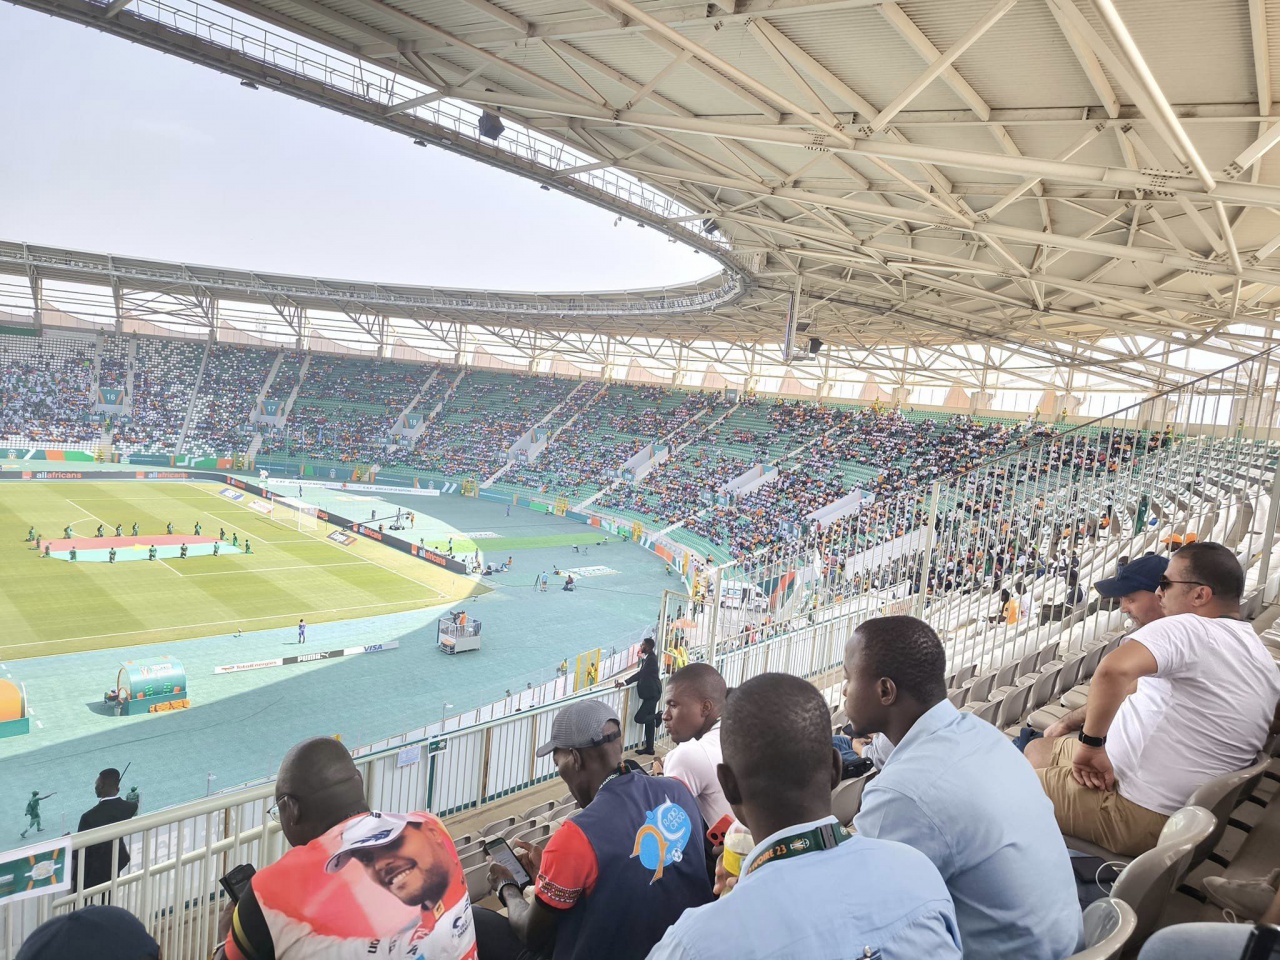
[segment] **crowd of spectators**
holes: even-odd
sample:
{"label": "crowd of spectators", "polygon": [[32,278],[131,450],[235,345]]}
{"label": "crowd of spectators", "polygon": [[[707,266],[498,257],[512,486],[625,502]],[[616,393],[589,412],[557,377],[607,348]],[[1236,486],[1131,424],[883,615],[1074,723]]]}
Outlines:
{"label": "crowd of spectators", "polygon": [[127,384],[127,373],[129,354],[129,338],[114,334],[110,334],[103,337],[101,349],[99,355],[98,386],[102,388],[125,388]]}
{"label": "crowd of spectators", "polygon": [[266,400],[284,403],[299,384],[302,377],[302,368],[307,355],[301,351],[290,351],[283,354],[280,364],[264,398]]}
{"label": "crowd of spectators", "polygon": [[394,441],[391,432],[403,410],[409,406],[433,371],[429,367],[346,357],[313,355],[284,428],[264,430],[261,454],[276,453],[342,462],[388,464],[396,459],[387,453]]}
{"label": "crowd of spectators", "polygon": [[328,405],[319,405],[310,400],[297,398],[283,428],[263,428],[263,441],[259,452],[264,455],[279,454],[361,464],[381,463],[392,438],[390,432],[395,423],[395,415],[339,408]]}
{"label": "crowd of spectators", "polygon": [[394,415],[398,415],[410,403],[433,372],[431,367],[379,360],[313,354],[298,394],[299,399],[305,398],[361,404],[381,405]]}
{"label": "crowd of spectators", "polygon": [[100,428],[89,419],[92,406],[91,388],[94,345],[85,341],[54,337],[32,338],[0,334],[0,438],[18,438],[38,443],[73,443],[93,440],[99,436]]}
{"label": "crowd of spectators", "polygon": [[211,347],[197,395],[188,438],[188,449],[223,455],[247,450],[255,430],[250,419],[256,399],[274,362],[275,352],[256,348],[219,344]]}
{"label": "crowd of spectators", "polygon": [[178,444],[200,370],[206,345],[202,342],[168,341],[141,337],[136,344],[135,365],[129,415],[113,422],[113,443],[128,452],[178,453]]}
{"label": "crowd of spectators", "polygon": [[440,413],[430,421],[411,447],[394,453],[387,463],[457,477],[473,477],[482,481],[506,465],[510,446],[561,403],[580,385],[580,381],[557,378],[470,370],[447,395]]}
{"label": "crowd of spectators", "polygon": [[713,445],[700,443],[689,446],[648,473],[638,483],[621,485],[608,490],[596,503],[601,510],[619,509],[654,517],[665,526],[692,520],[698,512],[713,504],[718,490],[747,470],[752,464],[722,452]]}
{"label": "crowd of spectators", "polygon": [[542,492],[551,492],[577,498],[593,493],[613,480],[621,466],[647,444],[660,441],[675,429],[713,404],[713,394],[687,393],[654,386],[611,385],[580,412],[569,410],[565,416],[574,416],[573,422],[559,433],[535,462],[515,464],[502,481]]}

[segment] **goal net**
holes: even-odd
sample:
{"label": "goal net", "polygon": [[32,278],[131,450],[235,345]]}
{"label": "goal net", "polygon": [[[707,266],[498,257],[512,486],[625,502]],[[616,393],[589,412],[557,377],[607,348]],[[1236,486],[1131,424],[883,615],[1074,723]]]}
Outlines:
{"label": "goal net", "polygon": [[273,519],[289,527],[295,527],[299,530],[315,530],[318,526],[317,506],[296,499],[276,497],[273,501],[274,506]]}

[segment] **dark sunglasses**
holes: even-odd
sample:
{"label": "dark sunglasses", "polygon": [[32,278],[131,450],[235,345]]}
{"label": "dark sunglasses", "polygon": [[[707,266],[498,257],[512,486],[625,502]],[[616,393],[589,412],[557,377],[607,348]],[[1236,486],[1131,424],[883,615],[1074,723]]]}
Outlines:
{"label": "dark sunglasses", "polygon": [[1173,585],[1177,584],[1200,585],[1209,586],[1201,581],[1187,580],[1172,580],[1166,577],[1161,577],[1158,585],[1158,589],[1167,591]]}

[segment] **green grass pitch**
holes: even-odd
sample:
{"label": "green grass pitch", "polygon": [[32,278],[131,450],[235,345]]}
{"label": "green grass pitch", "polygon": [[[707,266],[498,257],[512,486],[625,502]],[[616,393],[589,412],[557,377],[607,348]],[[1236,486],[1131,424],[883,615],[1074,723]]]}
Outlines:
{"label": "green grass pitch", "polygon": [[[313,530],[301,530],[248,509],[252,494],[237,503],[219,495],[219,484],[194,482],[89,481],[83,482],[11,482],[0,487],[0,660],[295,625],[299,618],[320,622],[401,612],[455,601],[487,589],[366,539],[346,547],[325,539],[332,528],[322,522]],[[40,557],[25,537],[32,526],[47,539],[60,538],[69,523],[77,536],[92,537],[100,521],[110,535],[117,522],[128,536],[135,521],[142,536],[164,533],[169,521],[177,534],[191,534],[198,519],[206,536],[217,537],[220,526],[252,541],[253,553],[166,560],[76,564]]]}

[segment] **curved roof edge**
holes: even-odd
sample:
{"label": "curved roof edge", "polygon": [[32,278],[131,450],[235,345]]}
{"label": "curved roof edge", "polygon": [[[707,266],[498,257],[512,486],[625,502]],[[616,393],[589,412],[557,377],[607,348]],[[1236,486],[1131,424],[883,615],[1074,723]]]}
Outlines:
{"label": "curved roof edge", "polygon": [[706,312],[735,303],[750,291],[745,273],[729,269],[696,282],[661,288],[573,293],[548,293],[476,290],[338,280],[170,262],[0,241],[0,273],[74,282],[99,282],[159,293],[218,297],[271,304],[283,301],[298,307],[339,311],[354,305],[386,316],[412,318],[418,310],[436,310],[460,313],[548,316],[668,316]]}

